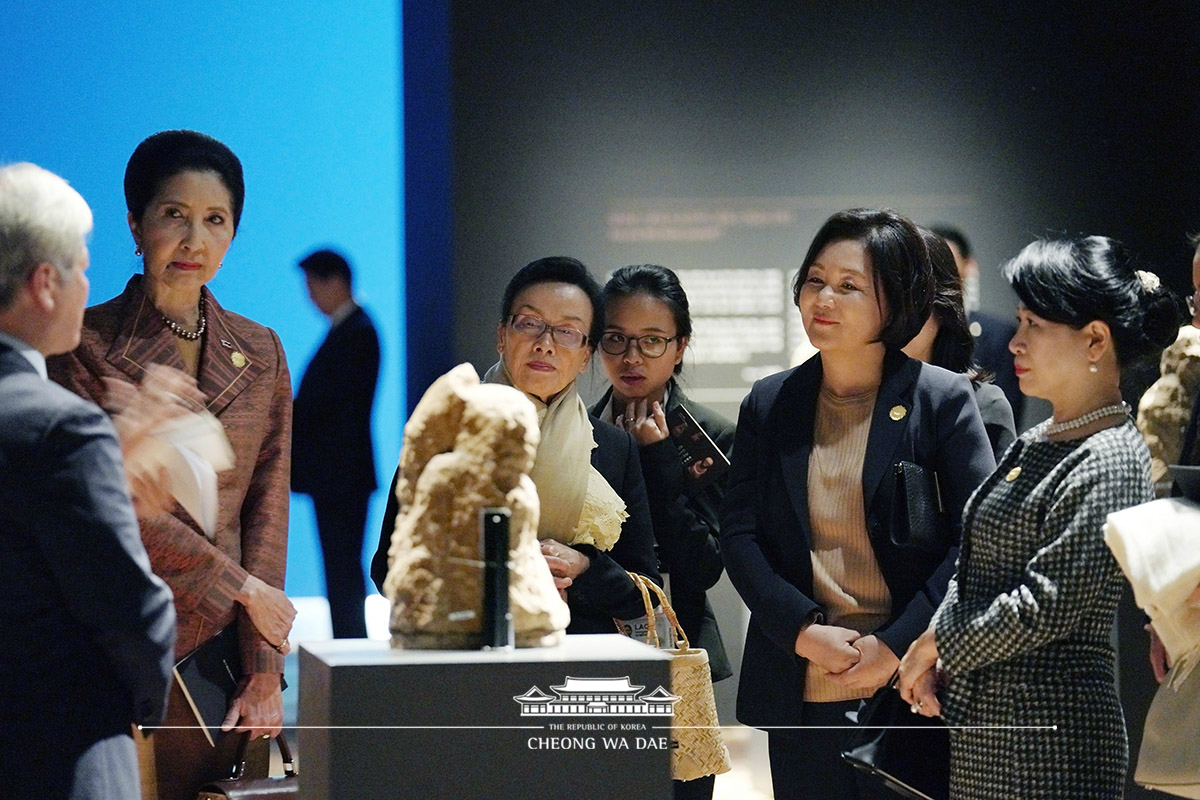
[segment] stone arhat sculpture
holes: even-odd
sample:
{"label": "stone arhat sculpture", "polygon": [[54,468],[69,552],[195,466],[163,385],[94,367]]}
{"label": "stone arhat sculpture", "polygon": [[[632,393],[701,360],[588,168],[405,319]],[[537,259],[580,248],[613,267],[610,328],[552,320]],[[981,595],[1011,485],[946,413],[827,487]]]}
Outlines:
{"label": "stone arhat sculpture", "polygon": [[383,590],[392,603],[390,626],[393,646],[412,649],[472,649],[481,646],[483,574],[480,546],[480,514],[483,508],[502,507],[510,509],[509,552],[509,598],[517,647],[548,646],[562,642],[570,611],[559,596],[537,540],[539,506],[536,488],[528,473],[534,462],[540,432],[535,407],[519,390],[497,384],[481,384],[471,364],[461,364],[439,378],[428,388],[405,426],[396,491],[400,511],[389,549],[389,569]]}

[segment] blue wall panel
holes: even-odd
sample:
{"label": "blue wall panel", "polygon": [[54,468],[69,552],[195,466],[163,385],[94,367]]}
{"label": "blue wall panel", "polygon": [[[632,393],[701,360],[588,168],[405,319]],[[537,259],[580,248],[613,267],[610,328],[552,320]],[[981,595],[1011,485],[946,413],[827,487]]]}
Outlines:
{"label": "blue wall panel", "polygon": [[[0,162],[33,161],[66,177],[92,205],[97,222],[91,243],[92,303],[114,296],[139,267],[126,224],[121,181],[126,160],[139,141],[159,129],[186,127],[208,132],[230,145],[243,161],[248,192],[239,234],[211,287],[223,304],[279,331],[296,382],[327,326],[308,301],[296,260],[314,247],[328,245],[342,249],[356,267],[356,290],[379,324],[385,359],[374,419],[379,475],[385,487],[396,462],[403,419],[404,328],[399,2],[395,0],[338,0],[284,4],[230,3],[34,3],[17,0],[0,13]],[[292,508],[287,590],[294,595],[322,594],[323,584],[311,508],[303,497]],[[376,495],[368,530],[378,530],[383,491]]]}

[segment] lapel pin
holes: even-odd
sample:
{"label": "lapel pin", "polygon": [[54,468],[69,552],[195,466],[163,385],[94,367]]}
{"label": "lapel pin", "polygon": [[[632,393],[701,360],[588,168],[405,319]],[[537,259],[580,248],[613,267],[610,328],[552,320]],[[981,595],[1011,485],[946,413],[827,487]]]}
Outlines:
{"label": "lapel pin", "polygon": [[889,417],[894,421],[902,420],[907,415],[907,410],[901,405],[896,405],[891,408],[889,412]]}
{"label": "lapel pin", "polygon": [[1006,482],[1011,482],[1017,479],[1021,473],[1021,467],[1014,467],[1006,474],[1005,479]]}
{"label": "lapel pin", "polygon": [[233,346],[231,342],[221,337],[220,341],[221,345],[228,349],[232,349]]}
{"label": "lapel pin", "polygon": [[235,367],[240,368],[244,367],[247,362],[246,358],[241,352],[235,351],[230,356],[232,362]]}

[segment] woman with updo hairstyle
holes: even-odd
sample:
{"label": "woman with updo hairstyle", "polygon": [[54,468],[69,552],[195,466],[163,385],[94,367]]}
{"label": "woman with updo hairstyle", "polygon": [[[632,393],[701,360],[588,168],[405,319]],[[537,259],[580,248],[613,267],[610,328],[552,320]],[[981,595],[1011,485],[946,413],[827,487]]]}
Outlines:
{"label": "woman with updo hairstyle", "polygon": [[[891,210],[855,209],[836,213],[819,229],[799,268],[793,295],[816,355],[796,368],[757,381],[740,409],[728,487],[721,513],[721,546],[727,572],[751,612],[739,681],[738,720],[767,730],[774,797],[831,800],[892,797],[891,792],[851,767],[840,757],[845,732],[864,700],[888,682],[907,647],[924,631],[945,589],[957,552],[957,519],[969,495],[994,469],[994,458],[967,377],[910,358],[901,351],[929,317],[935,291],[932,270],[920,232],[911,221]],[[903,531],[893,515],[897,492],[896,467],[901,461],[914,465],[931,481],[937,477],[946,511],[944,523]]]}
{"label": "woman with updo hairstyle", "polygon": [[975,337],[971,334],[963,301],[962,283],[953,254],[945,240],[933,231],[921,227],[921,234],[927,248],[934,277],[935,289],[932,311],[920,331],[903,349],[907,355],[954,372],[965,374],[971,382],[987,434],[997,462],[1016,437],[1013,411],[1002,390],[992,382],[992,376],[980,369],[974,360]]}
{"label": "woman with updo hairstyle", "polygon": [[1102,536],[1107,514],[1152,499],[1148,453],[1118,389],[1123,370],[1145,358],[1155,358],[1174,340],[1182,317],[1182,303],[1165,289],[1153,273],[1139,269],[1123,245],[1102,236],[1031,243],[1003,268],[1018,297],[1018,329],[1010,344],[1022,393],[1050,401],[1054,416],[1021,435],[964,510],[962,548],[955,576],[927,631],[910,647],[900,666],[901,692],[916,714],[943,716],[951,727],[951,797],[960,800],[1024,797],[1110,798],[1123,796],[1128,757],[1125,727],[1114,683],[1115,655],[1109,638],[1124,579]]}
{"label": "woman with updo hairstyle", "polygon": [[[668,420],[673,418],[684,408],[728,459],[732,451],[734,426],[712,410],[687,398],[677,380],[692,333],[688,299],[674,271],[658,265],[624,266],[613,273],[603,289],[605,322],[599,345],[600,359],[611,386],[590,411],[593,415],[630,432],[636,440],[650,508],[660,570],[668,575],[671,601],[690,643],[707,651],[714,682],[733,674],[706,591],[719,580],[723,570],[719,541],[719,507],[724,494],[726,475],[705,481],[701,474],[712,466],[713,458],[698,459],[686,468]],[[711,798],[715,776],[708,776],[685,782],[675,781],[675,798]]]}
{"label": "woman with updo hairstyle", "polygon": [[[193,377],[199,392],[195,400],[220,421],[234,452],[235,465],[217,476],[218,507],[214,528],[207,531],[181,507],[138,519],[153,571],[173,590],[178,623],[176,658],[181,660],[228,627],[239,644],[242,673],[223,726],[251,737],[247,776],[266,776],[268,747],[261,739],[279,735],[283,721],[281,679],[295,610],[283,591],[287,544],[290,454],[291,384],[282,345],[274,331],[220,306],[207,284],[216,276],[239,227],[244,199],[243,167],[230,149],[214,138],[194,131],[176,130],[153,134],[137,147],[126,166],[125,191],[132,244],[143,265],[119,296],[86,311],[79,348],[49,363],[51,378],[86,398],[103,404],[109,379],[138,383],[150,365],[165,364]],[[230,775],[242,736],[214,734],[215,748],[207,739],[177,682],[171,689],[165,725],[188,729],[162,729],[139,745],[145,798],[192,800],[201,784]]]}

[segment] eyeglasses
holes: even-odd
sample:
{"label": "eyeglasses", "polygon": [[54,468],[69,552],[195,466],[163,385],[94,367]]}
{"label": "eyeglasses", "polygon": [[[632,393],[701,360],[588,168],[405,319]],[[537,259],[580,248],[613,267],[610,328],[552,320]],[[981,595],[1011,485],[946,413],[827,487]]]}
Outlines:
{"label": "eyeglasses", "polygon": [[623,334],[612,332],[606,332],[601,336],[600,347],[607,353],[611,355],[624,355],[628,350],[631,344],[635,345],[643,357],[650,358],[656,358],[662,356],[665,352],[669,343],[678,339],[678,336],[665,337],[651,334],[635,337],[630,337]]}
{"label": "eyeglasses", "polygon": [[531,339],[540,339],[546,332],[550,331],[552,342],[566,349],[575,350],[584,346],[589,338],[577,329],[563,326],[555,327],[536,317],[522,314],[509,316],[507,321],[509,326],[514,332]]}

